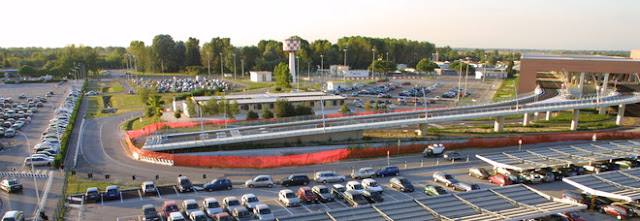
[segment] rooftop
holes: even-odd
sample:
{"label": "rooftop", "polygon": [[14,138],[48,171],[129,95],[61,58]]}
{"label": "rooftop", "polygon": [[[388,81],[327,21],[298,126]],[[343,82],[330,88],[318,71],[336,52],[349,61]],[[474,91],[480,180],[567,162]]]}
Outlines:
{"label": "rooftop", "polygon": [[634,62],[640,62],[640,60],[630,58],[626,57],[608,56],[600,55],[586,55],[564,54],[524,54],[522,59],[534,59],[557,60],[567,60],[590,61],[611,61]]}

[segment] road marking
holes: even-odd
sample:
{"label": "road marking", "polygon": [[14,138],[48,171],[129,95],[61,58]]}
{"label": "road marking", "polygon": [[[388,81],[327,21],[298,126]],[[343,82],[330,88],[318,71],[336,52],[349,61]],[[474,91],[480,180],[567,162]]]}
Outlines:
{"label": "road marking", "polygon": [[323,205],[326,209],[327,210],[331,210],[329,207],[324,204],[325,203],[320,202],[319,204]]}
{"label": "road marking", "polygon": [[136,219],[140,220],[140,215],[131,215],[133,216],[129,216],[117,217],[117,221],[120,221],[122,219],[123,221],[127,221],[132,220],[127,218],[131,218],[133,217],[138,218]]}
{"label": "road marking", "polygon": [[[123,201],[122,192],[119,192],[120,198],[121,203],[123,203]],[[139,190],[138,191],[139,193]]]}
{"label": "road marking", "polygon": [[274,200],[280,205],[288,212],[292,215],[294,214],[284,205],[284,204],[279,201],[281,200]]}
{"label": "road marking", "polygon": [[193,190],[195,194],[199,194],[198,193],[195,188],[192,187]]}
{"label": "road marking", "polygon": [[140,200],[142,201],[143,199],[142,200],[142,195],[140,191],[141,190],[137,190],[137,191],[139,195]]}
{"label": "road marking", "polygon": [[393,197],[388,194],[384,193],[381,193],[384,195],[394,200],[395,201],[399,201],[397,199]]}
{"label": "road marking", "polygon": [[159,198],[163,198],[162,197],[158,189],[156,187],[157,196],[158,194]]}
{"label": "road marking", "polygon": [[177,196],[180,196],[179,191],[175,188],[177,187],[173,186],[174,191],[176,192]]}
{"label": "road marking", "polygon": [[45,207],[45,204],[47,199],[48,193],[50,189],[53,179],[53,171],[49,171],[49,177],[45,188],[37,208],[34,212],[33,216],[36,217],[36,215],[40,213],[40,210]]}
{"label": "road marking", "polygon": [[307,211],[312,212],[309,208],[305,206],[303,202],[301,201],[300,205],[307,210]]}
{"label": "road marking", "polygon": [[350,207],[349,206],[342,202],[337,199],[334,201],[345,207],[346,208]]}
{"label": "road marking", "polygon": [[102,198],[104,198],[102,194],[101,197],[101,205],[104,206],[104,199]]}
{"label": "road marking", "polygon": [[[80,153],[81,149],[80,145],[82,141],[83,136],[79,136],[78,140],[77,138],[77,143],[75,152],[73,164],[73,168],[77,168],[76,167],[79,151]],[[80,131],[79,129],[79,134],[81,135],[83,134],[84,126],[84,119],[85,121],[84,117],[81,122]],[[82,105],[81,103],[80,105]]]}

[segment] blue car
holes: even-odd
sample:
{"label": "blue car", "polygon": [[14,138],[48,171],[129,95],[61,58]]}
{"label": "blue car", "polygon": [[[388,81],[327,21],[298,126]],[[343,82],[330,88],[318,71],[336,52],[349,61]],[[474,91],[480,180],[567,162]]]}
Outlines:
{"label": "blue car", "polygon": [[209,191],[220,190],[230,190],[232,189],[232,185],[231,181],[227,178],[217,178],[219,179],[215,179],[208,183],[204,184],[204,186],[205,190]]}
{"label": "blue car", "polygon": [[121,199],[120,198],[120,192],[118,187],[116,186],[107,186],[104,194],[104,198],[107,200]]}
{"label": "blue car", "polygon": [[399,168],[395,166],[386,166],[377,171],[376,170],[375,175],[381,177],[387,176],[391,176],[393,175],[395,176],[399,175]]}

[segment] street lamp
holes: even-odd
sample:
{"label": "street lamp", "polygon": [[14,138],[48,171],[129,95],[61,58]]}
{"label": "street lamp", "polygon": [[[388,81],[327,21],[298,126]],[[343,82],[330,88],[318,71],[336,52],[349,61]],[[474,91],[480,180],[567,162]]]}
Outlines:
{"label": "street lamp", "polygon": [[224,76],[223,65],[223,56],[221,52],[219,53],[220,57],[221,71],[221,79],[224,80]]}
{"label": "street lamp", "polygon": [[296,65],[297,71],[296,69],[296,74],[295,78],[296,77],[297,90],[299,93],[299,83],[298,76],[300,73],[299,69],[300,69],[299,61],[300,57],[301,56],[296,56]]}
{"label": "street lamp", "polygon": [[234,58],[234,80],[236,80],[236,55],[234,52],[233,56]]}
{"label": "street lamp", "polygon": [[210,63],[211,65],[210,53],[211,52],[207,51],[208,63],[208,79],[211,79],[211,70]]}
{"label": "street lamp", "polygon": [[242,71],[241,75],[242,73],[242,78],[244,78],[244,59],[241,59],[241,73]]}
{"label": "street lamp", "polygon": [[519,151],[521,151],[521,146],[523,141],[521,140],[523,139],[519,139],[518,143],[519,145]]}
{"label": "street lamp", "polygon": [[309,61],[307,62],[308,66],[308,80],[310,80],[310,65],[312,62],[313,61]]}
{"label": "street lamp", "polygon": [[344,65],[343,69],[344,71],[343,75],[344,73],[344,79],[346,85],[346,78],[347,72],[346,74],[347,58],[347,48],[345,48],[343,49],[344,53]]}
{"label": "street lamp", "polygon": [[372,50],[372,77],[375,77],[375,53],[376,49],[374,47]]}
{"label": "street lamp", "polygon": [[324,81],[323,66],[323,57],[325,56],[321,55],[320,54],[321,58],[320,72],[321,76],[323,85],[322,86],[324,91]]}

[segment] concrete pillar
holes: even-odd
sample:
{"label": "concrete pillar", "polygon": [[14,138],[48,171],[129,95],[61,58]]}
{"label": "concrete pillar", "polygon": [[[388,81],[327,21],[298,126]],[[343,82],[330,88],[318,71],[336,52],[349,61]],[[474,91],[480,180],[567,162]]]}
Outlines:
{"label": "concrete pillar", "polygon": [[426,136],[427,134],[428,124],[424,123],[426,124],[420,124],[418,125],[418,129],[416,131],[418,136]]}
{"label": "concrete pillar", "polygon": [[584,79],[585,73],[583,72],[580,73],[579,90],[579,98],[582,99],[583,92],[584,86]]}
{"label": "concrete pillar", "polygon": [[551,117],[551,113],[553,113],[551,111],[547,111],[546,113],[545,120],[548,121],[549,121]]}
{"label": "concrete pillar", "polygon": [[494,132],[502,132],[504,127],[504,116],[500,116],[498,117],[497,117],[494,123]]}
{"label": "concrete pillar", "polygon": [[580,110],[578,109],[574,109],[571,123],[570,130],[575,131],[577,130],[579,117]]}
{"label": "concrete pillar", "polygon": [[625,106],[626,105],[622,104],[620,106],[619,104],[618,112],[616,120],[616,125],[621,126],[622,126],[624,115],[625,110]]}
{"label": "concrete pillar", "polygon": [[523,127],[524,126],[528,126],[530,121],[530,114],[528,113],[524,113]]}
{"label": "concrete pillar", "polygon": [[[602,90],[605,92],[606,92],[608,84],[609,73],[605,73],[603,82],[602,86]],[[607,107],[605,106],[599,108],[599,114],[601,115],[605,115],[606,113]],[[596,93],[600,93],[599,91]],[[599,95],[603,95],[605,94],[601,94]]]}

